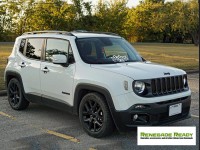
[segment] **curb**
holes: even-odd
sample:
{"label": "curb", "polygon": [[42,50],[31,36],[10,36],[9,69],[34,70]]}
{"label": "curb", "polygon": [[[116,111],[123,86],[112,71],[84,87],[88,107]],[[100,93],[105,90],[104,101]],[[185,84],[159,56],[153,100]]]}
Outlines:
{"label": "curb", "polygon": [[0,96],[6,96],[7,95],[7,91],[5,90],[1,90],[0,92]]}

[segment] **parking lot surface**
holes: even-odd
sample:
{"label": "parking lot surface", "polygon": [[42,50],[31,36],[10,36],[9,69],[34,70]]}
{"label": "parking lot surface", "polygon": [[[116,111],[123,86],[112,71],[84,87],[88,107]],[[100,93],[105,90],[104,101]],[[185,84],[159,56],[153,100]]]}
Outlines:
{"label": "parking lot surface", "polygon": [[50,149],[54,150],[65,149],[69,150],[72,149],[95,150],[93,149],[102,150],[123,150],[127,149],[142,150],[148,149],[149,150],[169,150],[173,149],[180,150],[199,150],[199,74],[192,74],[188,75],[189,85],[192,91],[192,100],[191,111],[192,117],[186,120],[171,124],[170,126],[196,126],[197,134],[197,146],[137,146],[137,130],[136,128],[129,132],[121,133],[115,131],[111,136],[99,139],[92,138],[85,133],[81,127],[78,117],[65,112],[54,109],[44,106],[36,104],[30,104],[27,110],[19,111],[12,110],[7,101],[7,97],[0,97],[0,150],[15,149],[23,150],[30,149],[37,150]]}

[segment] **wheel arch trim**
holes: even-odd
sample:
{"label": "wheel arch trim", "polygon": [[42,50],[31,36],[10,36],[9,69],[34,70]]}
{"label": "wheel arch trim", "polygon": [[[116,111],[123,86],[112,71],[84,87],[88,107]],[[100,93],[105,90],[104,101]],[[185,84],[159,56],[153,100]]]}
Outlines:
{"label": "wheel arch trim", "polygon": [[108,105],[112,118],[117,129],[119,129],[118,126],[119,121],[120,121],[117,116],[116,110],[114,106],[113,100],[110,93],[106,88],[96,85],[85,83],[81,83],[77,85],[75,89],[74,95],[74,99],[73,112],[74,114],[78,115],[79,103],[80,105],[81,99],[81,90],[87,90],[100,93],[101,94],[106,98],[106,102]]}
{"label": "wheel arch trim", "polygon": [[22,87],[22,91],[25,97],[24,85],[23,87],[23,85],[22,78],[20,74],[14,71],[6,71],[5,74],[5,85],[7,90],[7,86],[9,82],[8,77],[11,76],[12,76],[18,79]]}

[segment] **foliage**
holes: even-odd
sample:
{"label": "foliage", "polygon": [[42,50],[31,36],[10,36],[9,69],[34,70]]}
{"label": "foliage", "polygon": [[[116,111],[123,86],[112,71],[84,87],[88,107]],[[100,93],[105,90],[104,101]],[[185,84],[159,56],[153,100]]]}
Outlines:
{"label": "foliage", "polygon": [[69,31],[76,30],[84,30],[97,31],[114,32],[132,41],[145,41],[168,42],[184,43],[189,40],[197,45],[199,40],[199,13],[198,0],[187,0],[189,1],[176,0],[173,2],[166,2],[163,0],[141,0],[139,6],[131,8],[126,7],[127,0],[113,0],[107,1],[99,0],[97,5],[93,6],[92,1],[86,2],[83,0],[72,0],[72,4],[65,0],[10,0],[0,4],[0,41],[9,40],[8,36],[13,35],[21,35],[23,32],[37,30],[65,30]]}
{"label": "foliage", "polygon": [[97,19],[98,17],[97,29],[100,31],[110,32],[114,32],[119,34],[125,37],[127,36],[125,25],[127,17],[128,11],[126,10],[128,10],[126,6],[126,1],[124,0],[115,0],[117,1],[112,1],[112,2],[108,4],[104,3],[101,1],[100,0],[97,6],[97,9],[95,15]]}
{"label": "foliage", "polygon": [[161,1],[146,0],[141,2],[141,4],[135,8],[130,9],[128,15],[129,13],[128,26],[132,27],[129,34],[134,40],[139,41],[154,41],[171,42],[182,43],[190,38],[198,46],[199,32],[199,15],[198,0],[190,0],[187,2],[182,2],[181,0],[177,0],[173,2],[169,2],[165,3]]}
{"label": "foliage", "polygon": [[130,31],[131,35],[128,36],[135,36],[137,39],[137,41],[157,41],[160,39],[159,34],[163,29],[163,23],[160,14],[162,15],[163,7],[163,3],[157,3],[146,1],[148,2],[142,3],[136,8],[129,10],[129,17],[130,15],[129,22],[129,26],[133,27],[132,28],[132,31]]}

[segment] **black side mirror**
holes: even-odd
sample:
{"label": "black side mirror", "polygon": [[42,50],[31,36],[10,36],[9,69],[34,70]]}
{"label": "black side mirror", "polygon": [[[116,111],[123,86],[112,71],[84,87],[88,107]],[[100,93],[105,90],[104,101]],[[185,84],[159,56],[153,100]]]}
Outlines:
{"label": "black side mirror", "polygon": [[146,60],[142,57],[141,57],[143,62],[146,62]]}

